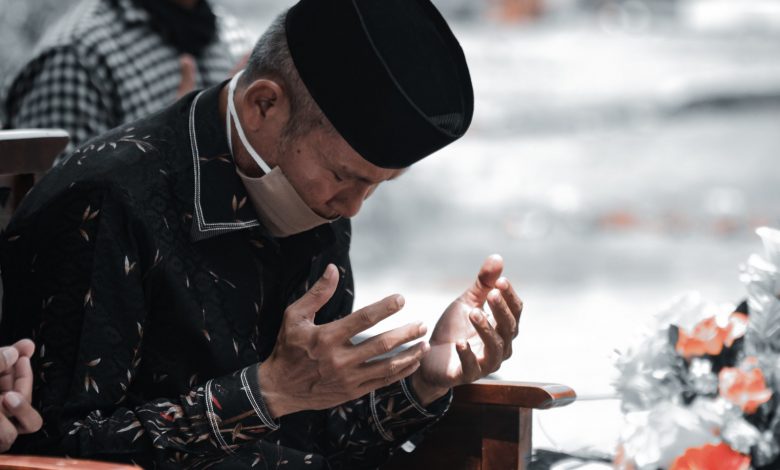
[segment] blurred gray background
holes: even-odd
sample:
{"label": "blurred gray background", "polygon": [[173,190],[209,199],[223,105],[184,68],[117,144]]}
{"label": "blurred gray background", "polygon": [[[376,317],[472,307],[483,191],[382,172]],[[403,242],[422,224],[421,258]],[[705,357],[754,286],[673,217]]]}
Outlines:
{"label": "blurred gray background", "polygon": [[[381,328],[418,318],[433,324],[445,305],[470,283],[484,257],[496,251],[505,257],[508,274],[527,304],[514,356],[498,375],[516,380],[555,381],[571,384],[585,399],[611,396],[611,351],[628,346],[666,300],[685,290],[697,290],[713,302],[737,302],[743,294],[737,269],[750,253],[761,251],[754,227],[780,224],[780,0],[435,0],[461,41],[471,67],[476,99],[475,121],[467,137],[422,162],[403,177],[379,189],[354,222],[353,258],[359,306],[396,291],[408,299],[404,312]],[[565,449],[588,447],[611,451],[619,421],[616,400],[581,401],[568,408],[539,414],[534,444]],[[0,77],[4,82],[29,55],[39,35],[76,0],[0,0]],[[222,9],[239,15],[248,29],[258,36],[276,13],[293,2],[284,0],[211,0]],[[570,423],[600,423],[599,433],[587,433]]]}

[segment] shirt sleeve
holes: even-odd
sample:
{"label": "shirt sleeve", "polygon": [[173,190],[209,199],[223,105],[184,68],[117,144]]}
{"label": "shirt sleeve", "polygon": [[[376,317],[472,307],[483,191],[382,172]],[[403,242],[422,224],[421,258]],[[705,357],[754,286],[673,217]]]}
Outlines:
{"label": "shirt sleeve", "polygon": [[[326,447],[324,451],[331,469],[351,469],[374,468],[386,461],[395,450],[411,438],[421,437],[424,431],[437,422],[447,411],[452,399],[452,391],[425,407],[421,404],[407,380],[402,380],[386,387],[378,389],[363,397],[328,410]],[[311,285],[329,262],[335,263],[340,272],[338,291],[317,316],[332,321],[352,312],[354,301],[354,280],[347,249],[343,248],[335,252],[331,252],[315,262],[307,285]],[[348,247],[352,237],[350,225],[345,223],[337,227],[337,246]]]}
{"label": "shirt sleeve", "polygon": [[71,135],[71,141],[64,154],[68,153],[90,138],[94,137],[119,124],[116,112],[109,104],[107,91],[101,89],[96,82],[96,76],[103,76],[85,65],[73,47],[65,46],[47,50],[26,65],[12,83],[8,91],[5,106],[8,122],[6,126],[13,128],[63,128]]}
{"label": "shirt sleeve", "polygon": [[145,467],[164,461],[181,463],[201,458],[211,459],[226,456],[245,443],[259,440],[276,424],[266,422],[255,407],[252,383],[256,381],[256,365],[213,379],[173,397],[146,397],[135,381],[143,365],[144,329],[147,319],[142,279],[156,266],[157,259],[133,233],[139,232],[117,197],[110,196],[110,188],[65,192],[40,216],[17,219],[2,237],[2,273],[6,288],[3,321],[3,341],[31,334],[38,347],[33,363],[36,376],[33,403],[42,413],[44,424],[43,432],[21,437],[15,445],[14,452],[65,455],[106,460],[132,461]]}

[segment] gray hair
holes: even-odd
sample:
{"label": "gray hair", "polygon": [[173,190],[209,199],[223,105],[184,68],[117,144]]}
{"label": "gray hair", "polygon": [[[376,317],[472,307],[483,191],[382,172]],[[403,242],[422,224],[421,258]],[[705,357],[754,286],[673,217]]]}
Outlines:
{"label": "gray hair", "polygon": [[283,12],[276,18],[257,42],[248,60],[244,74],[241,80],[245,85],[260,78],[267,78],[277,81],[287,94],[290,105],[290,118],[283,132],[283,139],[295,139],[305,135],[318,128],[323,128],[327,131],[334,131],[332,126],[313,99],[299,75],[291,56],[287,41],[285,24],[287,12]]}

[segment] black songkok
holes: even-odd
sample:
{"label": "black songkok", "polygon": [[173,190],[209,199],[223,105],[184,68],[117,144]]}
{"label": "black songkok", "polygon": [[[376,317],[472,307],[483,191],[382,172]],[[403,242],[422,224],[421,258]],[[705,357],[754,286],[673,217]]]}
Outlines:
{"label": "black songkok", "polygon": [[302,0],[289,10],[286,21],[287,40],[294,63],[304,84],[325,115],[344,139],[367,161],[384,168],[404,168],[440,149],[462,136],[469,127],[473,113],[473,92],[469,72],[462,49],[444,19],[429,0]]}

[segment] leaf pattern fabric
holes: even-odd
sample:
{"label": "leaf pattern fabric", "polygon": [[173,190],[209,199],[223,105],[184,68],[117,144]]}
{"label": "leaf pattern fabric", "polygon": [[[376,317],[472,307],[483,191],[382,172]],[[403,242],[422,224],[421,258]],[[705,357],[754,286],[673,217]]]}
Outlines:
{"label": "leaf pattern fabric", "polygon": [[4,344],[29,335],[39,345],[33,364],[36,375],[33,403],[44,415],[44,430],[18,439],[13,451],[131,462],[150,468],[373,468],[385,461],[394,449],[435,422],[449,407],[449,395],[423,409],[405,384],[396,383],[330,410],[307,411],[285,416],[270,426],[257,409],[257,367],[272,351],[285,307],[301,296],[331,262],[338,266],[341,275],[337,292],[314,320],[321,325],[351,313],[354,288],[349,260],[350,222],[345,219],[284,239],[271,238],[258,222],[232,161],[218,107],[218,94],[224,84],[185,98],[161,112],[88,141],[56,167],[28,195],[0,239],[0,262],[5,290],[0,339]]}

